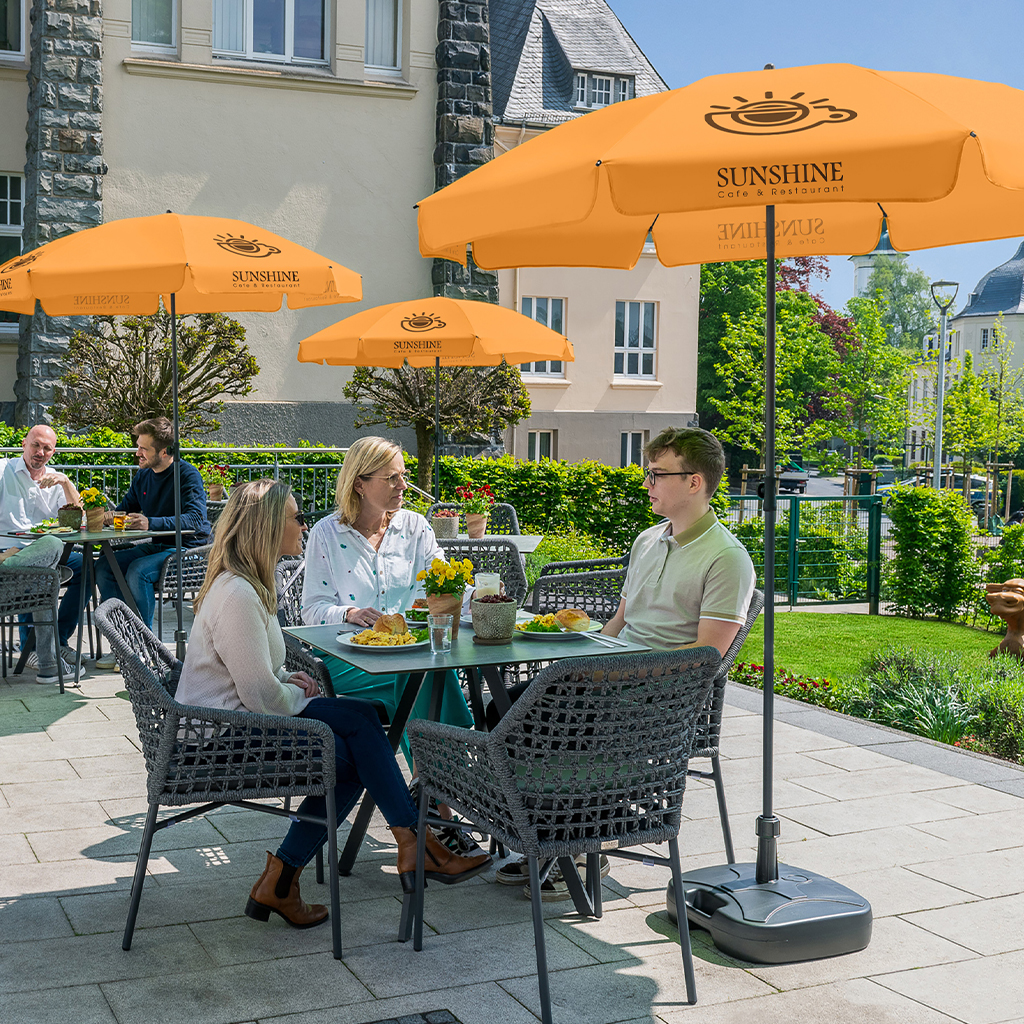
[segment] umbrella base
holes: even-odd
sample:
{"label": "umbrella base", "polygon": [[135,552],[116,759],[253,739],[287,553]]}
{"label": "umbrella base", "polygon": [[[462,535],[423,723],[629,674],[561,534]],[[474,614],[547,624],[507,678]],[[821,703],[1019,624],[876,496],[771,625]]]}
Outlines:
{"label": "umbrella base", "polygon": [[[869,901],[842,885],[816,873],[779,863],[778,880],[757,884],[754,863],[744,863],[704,868],[682,874],[688,922],[709,931],[717,948],[737,958],[756,963],[777,964],[830,957],[861,950],[869,944],[872,927],[872,913]],[[669,918],[678,922],[674,886],[670,880],[666,893]]]}

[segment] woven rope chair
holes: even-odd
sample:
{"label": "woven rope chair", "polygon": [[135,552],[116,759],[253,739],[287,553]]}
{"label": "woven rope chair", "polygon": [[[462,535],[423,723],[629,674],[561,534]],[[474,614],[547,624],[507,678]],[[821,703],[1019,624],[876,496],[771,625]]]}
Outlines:
{"label": "woven rope chair", "polygon": [[[206,573],[211,545],[205,545],[181,551],[180,565],[181,585],[183,599],[194,599],[202,586]],[[163,636],[163,607],[165,599],[173,606],[177,598],[179,563],[178,555],[175,551],[162,565],[156,586],[157,612],[157,634]]]}
{"label": "woven rope chair", "polygon": [[[335,959],[342,958],[337,860],[334,736],[327,724],[312,720],[182,705],[173,698],[181,665],[121,600],[104,601],[96,612],[96,624],[108,640],[122,670],[136,719],[147,770],[148,811],[136,867],[122,948],[127,951],[131,945],[154,834],[164,828],[228,804],[294,819],[299,812],[255,801],[320,795],[326,799],[325,817],[303,815],[303,819],[327,826],[333,948]],[[156,817],[161,806],[187,808],[158,822]]]}
{"label": "woven rope chair", "polygon": [[277,615],[282,626],[302,626],[301,605],[305,563],[304,558],[285,557],[279,560],[275,569],[275,577],[277,596]]}
{"label": "woven rope chair", "polygon": [[[600,853],[670,866],[676,887],[681,886],[678,839],[688,760],[699,711],[704,704],[721,661],[718,650],[704,647],[679,651],[563,660],[542,671],[493,732],[485,734],[421,720],[411,723],[409,736],[420,779],[420,836],[423,832],[429,797],[448,804],[467,824],[528,858],[542,1020],[551,1022],[540,884],[557,859],[579,912],[601,917]],[[418,848],[416,894],[404,937],[414,928],[414,949],[422,948],[423,912],[423,843]],[[689,1003],[697,1002],[688,928],[680,923],[680,940]],[[631,852],[627,848],[668,841],[669,858]],[[584,891],[572,857],[587,854],[587,887]]]}
{"label": "woven rope chair", "polygon": [[555,562],[545,563],[540,572],[541,576],[563,573],[571,574],[603,570],[624,569],[629,565],[629,554],[607,558],[584,560]]}
{"label": "woven rope chair", "polygon": [[[508,503],[497,502],[492,505],[488,514],[487,533],[491,535],[517,535],[521,533],[517,514],[513,506]],[[441,510],[461,510],[461,505],[453,503],[436,503],[431,505],[426,514],[428,521],[434,512]],[[465,514],[460,511],[460,530],[465,533],[466,529]]]}
{"label": "woven rope chair", "polygon": [[627,569],[622,567],[605,570],[543,574],[534,583],[532,594],[532,610],[534,614],[554,613],[565,608],[576,608],[587,612],[591,618],[606,624],[614,615],[619,606]]}
{"label": "woven rope chair", "polygon": [[523,559],[516,545],[510,541],[495,539],[461,539],[438,541],[447,558],[461,560],[469,558],[476,572],[497,572],[505,586],[506,594],[514,598],[518,605],[522,606],[528,594],[528,585],[523,564]]}
{"label": "woven rope chair", "polygon": [[[13,631],[17,615],[32,613],[34,625],[49,625],[54,629],[56,638],[58,607],[58,595],[62,576],[59,568],[26,567],[3,569],[0,573],[0,625],[6,620],[10,620],[10,645],[8,646],[6,632],[0,627],[0,666],[2,677],[6,680],[8,664],[13,652]],[[61,655],[57,650],[57,666],[59,693],[65,692]]]}

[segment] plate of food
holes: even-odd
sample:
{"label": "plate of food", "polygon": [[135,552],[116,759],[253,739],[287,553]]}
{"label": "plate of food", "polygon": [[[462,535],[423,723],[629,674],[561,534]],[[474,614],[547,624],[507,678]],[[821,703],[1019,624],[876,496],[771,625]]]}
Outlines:
{"label": "plate of food", "polygon": [[523,639],[544,640],[569,640],[578,638],[583,633],[600,631],[601,623],[593,622],[587,613],[578,609],[563,609],[556,613],[544,615],[536,615],[518,623],[515,628],[515,635]]}
{"label": "plate of food", "polygon": [[32,535],[73,533],[80,532],[71,527],[60,526],[57,518],[44,519],[40,524],[31,527],[29,531],[22,531],[21,535],[34,534]]}
{"label": "plate of food", "polygon": [[337,636],[337,643],[345,648],[377,652],[390,652],[412,650],[430,645],[427,628],[410,630],[404,616],[400,614],[389,615],[385,614],[378,618],[372,629],[365,629],[358,633],[340,632]]}
{"label": "plate of food", "polygon": [[426,623],[430,611],[426,606],[419,607],[415,606],[402,613],[408,623]]}

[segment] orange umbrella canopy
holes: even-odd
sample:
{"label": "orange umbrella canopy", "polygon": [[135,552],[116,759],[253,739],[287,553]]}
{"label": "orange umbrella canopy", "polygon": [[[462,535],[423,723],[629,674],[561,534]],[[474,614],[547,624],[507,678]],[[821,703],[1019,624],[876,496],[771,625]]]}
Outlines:
{"label": "orange umbrella canopy", "polygon": [[362,295],[360,276],[341,265],[280,236],[241,221],[211,217],[165,214],[114,221],[67,235],[0,265],[0,308],[30,315],[38,298],[48,315],[149,314],[157,312],[161,295],[167,305],[173,292],[178,313],[278,310],[286,295],[290,309],[360,300]]}
{"label": "orange umbrella canopy", "polygon": [[485,302],[440,297],[407,301],[380,306],[357,313],[300,342],[299,361],[341,365],[398,367],[407,361],[414,367],[434,366],[437,358],[444,365],[480,366],[499,365],[503,359],[512,364],[540,360],[574,360],[573,347],[566,337],[513,310]]}
{"label": "orange umbrella canopy", "polygon": [[904,250],[1024,235],[1024,92],[999,84],[921,73],[880,72],[849,65],[820,65],[707,77],[684,88],[615,104],[560,126],[507,153],[419,203],[420,253],[464,262],[467,245],[480,267],[539,266],[633,267],[650,231],[665,265],[765,258],[764,206],[776,207],[776,250],[778,257],[866,252],[875,247],[886,215],[893,247]]}

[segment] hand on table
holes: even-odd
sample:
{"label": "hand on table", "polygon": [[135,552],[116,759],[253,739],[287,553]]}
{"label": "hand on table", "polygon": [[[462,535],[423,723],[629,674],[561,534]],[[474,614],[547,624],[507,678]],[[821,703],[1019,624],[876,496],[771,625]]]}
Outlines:
{"label": "hand on table", "polygon": [[127,528],[130,530],[139,530],[144,531],[149,529],[149,522],[148,518],[140,513],[130,513],[127,517]]}
{"label": "hand on table", "polygon": [[357,609],[349,609],[345,620],[348,624],[361,626],[365,628],[369,628],[373,626],[382,613],[378,610],[371,607]]}
{"label": "hand on table", "polygon": [[303,690],[305,696],[312,698],[320,695],[320,684],[308,674],[301,671],[290,675],[287,682]]}

